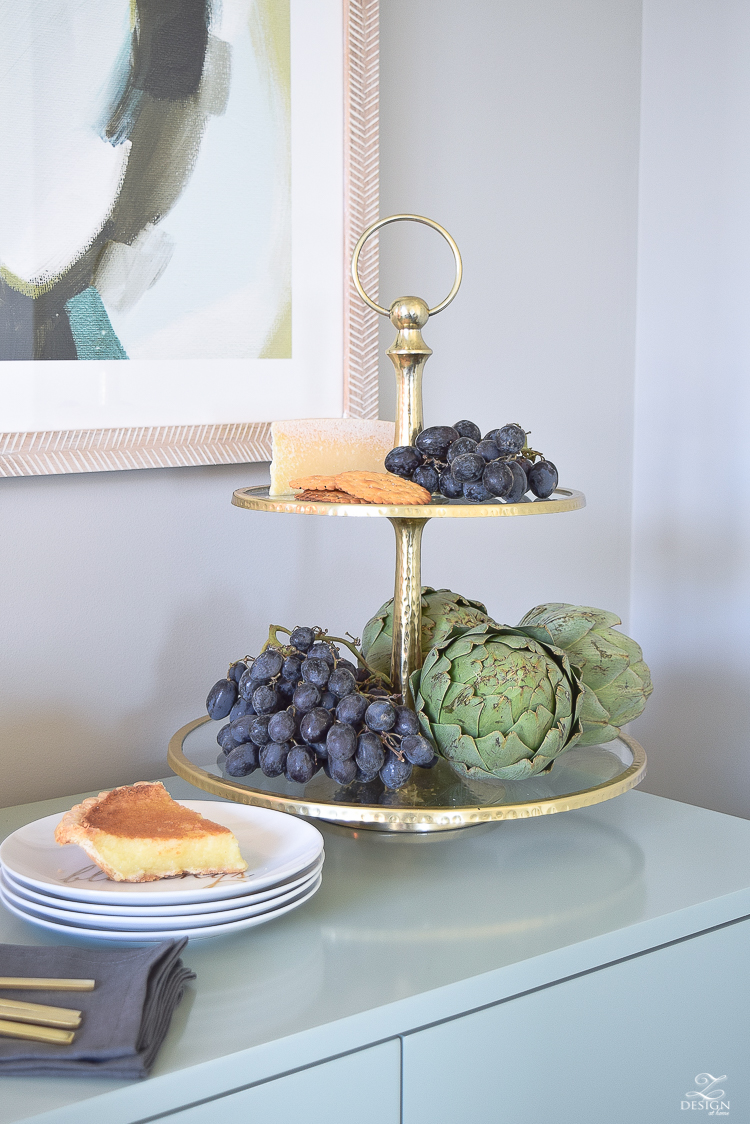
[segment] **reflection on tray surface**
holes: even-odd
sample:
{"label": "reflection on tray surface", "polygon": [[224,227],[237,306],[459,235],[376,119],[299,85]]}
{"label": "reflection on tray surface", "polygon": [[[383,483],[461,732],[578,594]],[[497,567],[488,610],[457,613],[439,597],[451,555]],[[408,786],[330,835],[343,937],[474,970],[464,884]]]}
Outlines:
{"label": "reflection on tray surface", "polygon": [[414,779],[397,792],[387,790],[379,779],[368,784],[356,783],[344,788],[329,779],[321,769],[306,786],[290,782],[283,777],[266,778],[259,769],[244,778],[230,778],[223,768],[225,758],[215,743],[216,723],[206,723],[190,733],[184,743],[184,753],[189,760],[211,774],[258,791],[304,801],[338,804],[408,808],[463,807],[486,807],[554,799],[613,780],[632,764],[632,755],[624,743],[614,742],[607,746],[572,748],[557,758],[550,772],[523,780],[490,782],[462,780],[443,760],[433,769],[415,771]]}

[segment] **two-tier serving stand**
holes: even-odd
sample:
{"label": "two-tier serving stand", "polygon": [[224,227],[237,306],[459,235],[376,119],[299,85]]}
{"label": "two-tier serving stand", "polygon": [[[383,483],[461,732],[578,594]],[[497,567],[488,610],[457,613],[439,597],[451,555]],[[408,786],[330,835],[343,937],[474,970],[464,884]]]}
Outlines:
{"label": "two-tier serving stand", "polygon": [[[497,820],[519,818],[579,808],[613,798],[638,784],[645,774],[646,760],[642,747],[626,734],[605,746],[570,749],[556,759],[549,772],[523,781],[469,782],[459,779],[444,761],[431,770],[415,769],[410,783],[398,793],[357,784],[342,790],[321,771],[305,786],[277,778],[266,778],[256,771],[245,779],[226,776],[210,719],[204,716],[179,729],[169,744],[168,762],[175,772],[201,789],[236,801],[360,828],[415,832],[443,831]],[[395,368],[398,392],[395,446],[413,445],[423,427],[422,380],[424,365],[432,353],[421,335],[427,320],[447,307],[458,292],[462,275],[461,257],[455,241],[441,225],[419,215],[393,215],[370,226],[361,236],[353,253],[352,276],[361,298],[372,310],[389,317],[398,334],[387,352]],[[231,501],[237,506],[255,511],[354,518],[386,518],[393,524],[396,540],[396,552],[391,677],[393,688],[411,706],[410,675],[421,666],[421,537],[428,519],[502,518],[570,512],[586,506],[583,493],[559,487],[549,499],[477,504],[446,500],[425,505],[339,504],[301,500],[294,496],[269,496],[267,487],[237,489]],[[431,310],[419,297],[399,297],[388,310],[375,302],[363,289],[357,269],[364,242],[385,225],[402,220],[414,220],[436,229],[450,245],[456,264],[455,281],[447,297]]]}

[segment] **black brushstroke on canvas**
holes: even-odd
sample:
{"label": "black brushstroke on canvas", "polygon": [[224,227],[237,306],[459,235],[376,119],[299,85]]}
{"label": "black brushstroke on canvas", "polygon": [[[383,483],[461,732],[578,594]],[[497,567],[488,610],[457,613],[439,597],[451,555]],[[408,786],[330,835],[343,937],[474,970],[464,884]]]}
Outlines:
{"label": "black brushstroke on canvas", "polygon": [[226,83],[229,71],[229,45],[212,41],[219,49],[211,53],[209,32],[210,0],[137,0],[129,70],[115,106],[111,110],[104,135],[114,146],[130,139],[131,149],[125,174],[111,215],[98,237],[46,292],[34,298],[22,295],[0,280],[0,360],[58,360],[79,358],[65,305],[96,283],[96,268],[109,241],[130,245],[145,226],[159,222],[179,198],[193,169],[209,113],[218,109],[201,104],[201,87],[208,55],[216,59]]}

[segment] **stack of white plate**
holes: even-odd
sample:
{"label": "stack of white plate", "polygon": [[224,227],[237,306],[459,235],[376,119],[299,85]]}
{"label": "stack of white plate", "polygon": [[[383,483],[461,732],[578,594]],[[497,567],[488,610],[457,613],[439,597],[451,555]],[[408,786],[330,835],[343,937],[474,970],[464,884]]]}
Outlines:
{"label": "stack of white plate", "polygon": [[311,824],[276,811],[223,802],[186,800],[179,803],[234,831],[249,869],[243,875],[191,876],[140,883],[120,883],[109,880],[77,845],[58,846],[53,836],[62,814],[42,818],[14,832],[0,845],[0,899],[14,915],[58,933],[112,941],[146,942],[182,937],[200,938],[231,933],[272,920],[307,902],[320,887],[323,861],[323,837]]}

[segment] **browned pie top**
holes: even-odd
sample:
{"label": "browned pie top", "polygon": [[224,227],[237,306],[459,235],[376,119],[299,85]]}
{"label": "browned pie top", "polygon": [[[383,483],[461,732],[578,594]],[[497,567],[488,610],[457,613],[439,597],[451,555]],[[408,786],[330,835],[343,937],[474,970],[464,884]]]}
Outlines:
{"label": "browned pie top", "polygon": [[95,806],[86,811],[81,821],[82,826],[103,831],[114,836],[133,838],[183,838],[187,836],[205,834],[213,835],[230,834],[229,829],[206,819],[196,812],[185,808],[173,800],[161,785],[137,785],[130,787],[122,787],[111,791],[97,800]]}

